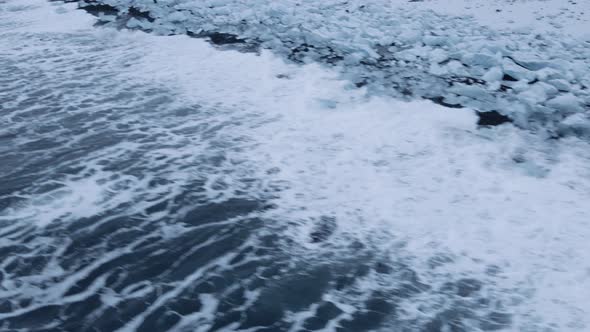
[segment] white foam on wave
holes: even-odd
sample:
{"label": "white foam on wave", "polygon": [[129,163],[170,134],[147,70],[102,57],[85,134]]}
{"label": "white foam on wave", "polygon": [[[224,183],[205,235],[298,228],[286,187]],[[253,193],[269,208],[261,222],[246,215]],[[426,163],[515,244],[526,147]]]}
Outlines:
{"label": "white foam on wave", "polygon": [[[382,237],[376,244],[394,255],[408,255],[424,282],[434,285],[445,283],[446,279],[427,270],[428,260],[441,252],[455,258],[444,272],[454,276],[469,275],[492,281],[491,292],[507,292],[497,296],[522,305],[513,307],[515,329],[548,327],[552,324],[560,331],[588,328],[587,299],[579,290],[590,288],[590,266],[584,256],[590,249],[589,207],[586,202],[590,193],[588,144],[573,138],[550,143],[510,126],[478,130],[472,110],[450,110],[422,101],[408,103],[386,98],[367,98],[362,90],[352,90],[331,71],[312,65],[297,67],[285,64],[264,52],[262,56],[232,52],[218,52],[199,41],[191,41],[185,37],[147,38],[153,42],[142,66],[150,79],[163,80],[185,91],[187,98],[235,106],[237,112],[253,112],[274,121],[250,127],[249,136],[257,142],[256,147],[245,152],[262,170],[276,168],[281,171],[269,177],[271,181],[288,183],[277,199],[276,217],[297,222],[290,234],[304,245],[316,219],[324,215],[336,217],[340,239]],[[490,266],[497,266],[500,272],[494,277],[488,276]],[[309,250],[322,250],[315,244],[308,244]]]}
{"label": "white foam on wave", "polygon": [[[92,25],[95,21],[92,17],[76,10],[77,5],[73,3],[50,3],[46,1],[32,0],[6,1],[0,9],[0,16],[5,24],[0,27],[0,33],[4,34],[55,33],[69,33],[92,29]],[[99,212],[100,208],[97,204],[100,196],[92,178],[88,178],[75,183],[64,184],[66,187],[33,197],[24,196],[20,197],[29,200],[10,209],[8,214],[0,214],[0,220],[8,220],[33,218],[37,224],[44,226],[57,219],[72,212],[77,213],[82,217],[92,215]],[[17,44],[3,45],[2,52],[8,56],[18,56],[21,51],[23,55],[33,51],[37,47],[34,42],[28,43],[24,41],[24,48],[19,48]],[[9,123],[7,115],[0,120]],[[27,140],[27,137],[22,137],[21,141]],[[19,99],[24,96],[14,96]],[[27,65],[26,61],[20,65]]]}
{"label": "white foam on wave", "polygon": [[68,33],[92,28],[95,18],[77,10],[78,5],[74,3],[54,2],[34,0],[21,0],[17,1],[9,0],[4,3],[0,9],[0,15],[9,15],[12,24],[11,31],[15,33],[24,32],[53,32],[55,33],[64,32]]}
{"label": "white foam on wave", "polygon": [[[82,126],[90,129],[64,143],[76,152],[80,140],[88,138],[99,141],[106,138],[105,127],[129,126],[138,135],[150,135],[153,139],[140,142],[122,141],[95,151],[89,151],[77,160],[67,160],[60,164],[50,165],[39,173],[47,173],[50,178],[32,184],[27,192],[18,192],[11,195],[19,201],[0,213],[0,220],[25,220],[39,227],[44,227],[56,221],[72,221],[91,217],[126,206],[122,212],[129,214],[141,214],[148,208],[178,194],[183,185],[204,177],[204,195],[209,203],[227,200],[239,189],[245,192],[246,183],[241,186],[236,179],[248,171],[232,164],[234,159],[220,166],[232,168],[235,172],[225,171],[197,162],[198,158],[215,157],[236,146],[241,133],[238,120],[242,115],[229,114],[220,97],[199,111],[192,108],[196,99],[174,102],[175,98],[182,99],[173,89],[178,88],[163,78],[153,79],[144,77],[167,71],[165,60],[144,68],[145,61],[134,61],[148,55],[150,46],[178,49],[180,56],[190,57],[191,53],[216,52],[202,42],[190,43],[191,49],[174,48],[174,38],[160,39],[143,33],[94,28],[92,16],[75,9],[76,5],[34,0],[25,2],[11,0],[0,14],[7,26],[0,26],[0,33],[7,39],[1,51],[27,73],[37,70],[44,75],[31,82],[19,77],[14,80],[16,91],[21,91],[19,84],[28,88],[14,100],[6,101],[15,105],[28,98],[32,100],[31,104],[4,116],[0,119],[11,132],[26,133],[17,138],[19,144],[32,143],[51,135],[37,134],[34,129],[52,122],[61,127],[71,115],[90,119]],[[32,97],[29,93],[45,89],[58,96],[59,103],[55,111],[42,113],[33,124],[23,121],[18,117],[43,108],[47,102],[39,97]],[[51,174],[62,164],[81,168],[78,174]],[[145,170],[131,174],[116,165],[135,158],[132,164]],[[214,57],[202,68],[218,66],[235,58]],[[138,158],[130,155],[157,142],[162,143]],[[113,108],[120,112],[128,112],[120,119],[111,117],[104,108]],[[176,113],[180,107],[195,113],[186,115],[182,123]],[[150,106],[151,98],[171,98],[163,107],[161,103]],[[132,97],[121,97],[127,105],[118,104],[118,94],[126,94]],[[193,68],[184,72],[190,77],[200,74]],[[152,219],[161,218],[167,211],[151,214]],[[246,95],[256,90],[250,88],[236,93]],[[167,183],[162,185],[149,185],[154,181]],[[133,74],[145,69],[144,76]],[[223,86],[217,85],[216,91],[223,92]],[[227,147],[215,146],[227,141]],[[151,92],[160,88],[172,90]],[[43,186],[56,188],[36,190]],[[106,100],[93,105],[93,100]],[[173,63],[181,63],[180,59],[173,59]],[[14,149],[8,149],[13,154],[19,153]],[[87,70],[81,76],[79,69]],[[243,58],[242,65],[249,59]],[[150,172],[155,167],[158,171]]]}
{"label": "white foam on wave", "polygon": [[[293,236],[304,244],[314,224],[310,221],[325,215],[336,217],[343,240],[361,236],[374,241],[376,234],[383,234],[376,244],[394,257],[408,255],[423,281],[431,285],[441,285],[449,276],[430,275],[428,261],[438,253],[449,253],[456,261],[445,269],[451,276],[471,275],[487,281],[486,268],[497,265],[501,271],[499,278],[491,278],[497,291],[514,293],[499,296],[525,302],[516,318],[535,317],[544,322],[556,323],[560,330],[577,330],[589,326],[585,309],[588,300],[579,293],[590,286],[590,268],[584,254],[589,250],[588,217],[590,210],[586,202],[590,193],[587,145],[576,140],[560,142],[549,148],[532,136],[510,127],[481,132],[476,132],[471,112],[446,110],[424,102],[406,104],[390,100],[379,99],[339,106],[333,109],[310,109],[288,110],[283,120],[268,126],[260,149],[266,157],[261,163],[281,168],[280,176],[291,185],[279,198],[277,215],[299,219],[301,227],[293,229]],[[515,322],[521,329],[532,321],[523,318],[524,322]],[[524,153],[525,161],[519,164],[513,161]],[[317,250],[316,245],[308,244],[311,250]]]}

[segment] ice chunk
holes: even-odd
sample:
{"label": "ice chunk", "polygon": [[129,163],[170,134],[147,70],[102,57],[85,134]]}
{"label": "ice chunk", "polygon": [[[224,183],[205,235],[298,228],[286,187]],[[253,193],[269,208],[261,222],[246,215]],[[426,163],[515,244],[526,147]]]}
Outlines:
{"label": "ice chunk", "polygon": [[171,13],[167,18],[169,21],[174,22],[183,22],[188,20],[189,19],[186,14],[182,11],[178,11]]}
{"label": "ice chunk", "polygon": [[501,68],[499,67],[492,67],[484,74],[482,78],[487,82],[494,83],[492,82],[497,82],[501,81],[504,74]]}
{"label": "ice chunk", "polygon": [[519,94],[519,98],[520,97],[526,100],[531,103],[542,103],[546,101],[550,96],[555,96],[557,93],[557,89],[550,85],[543,83],[537,83],[532,85],[531,85],[525,90]]}
{"label": "ice chunk", "polygon": [[468,54],[463,56],[462,61],[464,63],[471,66],[480,66],[486,68],[490,68],[499,65],[500,61],[496,56],[482,53],[475,53],[473,54]]}
{"label": "ice chunk", "polygon": [[570,126],[580,126],[589,127],[590,129],[590,120],[585,114],[581,113],[577,113],[567,117],[561,122],[563,125]]}
{"label": "ice chunk", "polygon": [[548,101],[546,104],[549,107],[554,108],[563,113],[575,113],[583,111],[582,102],[579,98],[574,95],[570,93],[568,93],[556,97]]}
{"label": "ice chunk", "polygon": [[552,79],[554,80],[550,80],[547,82],[559,90],[564,92],[568,92],[571,90],[570,83],[567,81],[563,79]]}
{"label": "ice chunk", "polygon": [[473,85],[459,84],[455,84],[450,90],[454,93],[463,96],[483,101],[493,101],[493,97],[484,89],[478,86]]}
{"label": "ice chunk", "polygon": [[517,61],[519,65],[521,65],[529,70],[534,71],[538,71],[548,67],[551,67],[552,63],[550,62],[537,59],[524,59],[520,57],[515,61]]}
{"label": "ice chunk", "polygon": [[469,74],[462,63],[456,60],[452,60],[447,64],[447,68],[449,72],[449,73],[454,74],[460,76],[464,76]]}
{"label": "ice chunk", "polygon": [[430,66],[429,71],[431,74],[439,76],[442,76],[449,73],[448,69],[446,66],[442,66],[436,63],[432,63]]}
{"label": "ice chunk", "polygon": [[440,48],[436,48],[430,52],[430,57],[433,62],[440,63],[448,59],[448,55],[447,52]]}
{"label": "ice chunk", "polygon": [[528,90],[530,86],[528,82],[524,80],[520,80],[522,81],[515,82],[515,83],[511,85],[511,87],[515,93],[516,92],[519,93],[524,92]]}
{"label": "ice chunk", "polygon": [[575,114],[571,115],[564,119],[560,124],[560,130],[565,134],[590,135],[590,120],[586,114],[580,113]]}
{"label": "ice chunk", "polygon": [[133,29],[137,28],[141,28],[143,25],[141,21],[133,17],[131,18],[130,18],[126,25],[128,28]]}
{"label": "ice chunk", "polygon": [[561,77],[563,77],[563,75],[561,75],[559,71],[553,68],[543,68],[543,69],[536,71],[536,76],[538,80],[545,81],[551,79],[557,79]]}
{"label": "ice chunk", "polygon": [[443,37],[439,36],[425,36],[423,39],[423,41],[425,45],[434,46],[442,46],[446,44],[447,43],[447,39]]}
{"label": "ice chunk", "polygon": [[518,80],[524,80],[529,82],[535,79],[536,76],[535,73],[523,67],[516,64],[510,59],[504,59],[503,64],[503,69],[505,73]]}
{"label": "ice chunk", "polygon": [[418,29],[412,29],[410,28],[405,30],[399,35],[399,39],[405,43],[410,44],[414,43],[421,39],[422,35],[422,31]]}

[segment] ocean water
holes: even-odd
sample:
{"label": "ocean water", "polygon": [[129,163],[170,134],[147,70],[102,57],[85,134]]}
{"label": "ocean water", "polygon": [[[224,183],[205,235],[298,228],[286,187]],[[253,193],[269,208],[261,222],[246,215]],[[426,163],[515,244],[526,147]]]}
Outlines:
{"label": "ocean water", "polygon": [[426,101],[406,102],[372,94],[341,78],[337,71],[314,64],[296,65],[265,51],[244,53],[214,47],[205,41],[185,36],[160,36],[93,26],[95,18],[66,4],[32,0],[0,1],[0,331],[573,331],[590,330],[587,290],[590,286],[590,204],[590,150],[587,142],[574,137],[548,141],[510,125],[478,129],[476,113],[469,109],[448,109]]}

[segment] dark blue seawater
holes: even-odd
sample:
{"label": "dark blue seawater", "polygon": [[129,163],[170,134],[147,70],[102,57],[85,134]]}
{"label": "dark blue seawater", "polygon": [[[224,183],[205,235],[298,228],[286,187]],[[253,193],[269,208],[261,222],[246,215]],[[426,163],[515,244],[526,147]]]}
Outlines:
{"label": "dark blue seawater", "polygon": [[[288,248],[294,245],[281,235],[281,220],[264,220],[264,211],[274,208],[263,197],[272,198],[274,188],[262,188],[267,194],[250,195],[250,191],[261,191],[261,181],[248,175],[247,160],[236,160],[234,154],[248,147],[248,140],[239,136],[240,119],[223,108],[179,101],[176,93],[162,86],[127,79],[125,74],[142,55],[134,44],[109,43],[90,32],[13,32],[13,28],[27,27],[25,23],[7,21],[32,8],[13,8],[2,13],[0,72],[1,133],[0,194],[0,330],[6,331],[114,331],[118,329],[144,331],[211,331],[228,330],[285,331],[294,325],[317,331],[345,312],[321,296],[329,289],[344,289],[372,269],[371,257],[356,243],[355,256],[328,264],[318,257],[303,260],[290,258]],[[395,309],[383,293],[371,294],[364,302],[369,311],[350,315],[339,330],[356,330],[376,327]],[[327,219],[308,240],[318,242],[327,240],[334,226]],[[289,318],[289,312],[308,311],[311,305],[315,311],[302,320]],[[425,286],[416,284],[416,291]]]}

